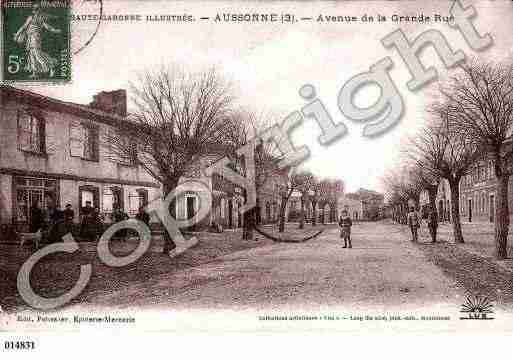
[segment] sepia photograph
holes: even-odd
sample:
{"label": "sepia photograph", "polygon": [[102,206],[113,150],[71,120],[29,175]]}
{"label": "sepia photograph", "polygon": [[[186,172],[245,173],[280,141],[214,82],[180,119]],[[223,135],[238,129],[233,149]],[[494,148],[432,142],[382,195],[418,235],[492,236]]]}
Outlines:
{"label": "sepia photograph", "polygon": [[513,239],[509,238],[513,201],[513,3],[505,0],[400,1],[331,1],[1,0],[0,149],[0,335],[2,353],[49,353],[59,335],[75,334],[68,344],[94,338],[101,344],[114,333],[129,337],[148,334],[293,333],[371,335],[390,334],[505,336],[513,334]]}

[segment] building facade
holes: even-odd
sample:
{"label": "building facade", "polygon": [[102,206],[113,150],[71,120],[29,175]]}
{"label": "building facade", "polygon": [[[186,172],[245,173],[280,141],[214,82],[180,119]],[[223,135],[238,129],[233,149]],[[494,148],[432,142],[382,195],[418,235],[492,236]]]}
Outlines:
{"label": "building facade", "polygon": [[[441,179],[438,185],[436,195],[435,204],[439,222],[451,222],[451,192],[450,188],[449,183],[446,179]],[[427,216],[427,207],[429,204],[429,198],[428,191],[424,189],[421,193],[419,197],[419,208],[423,215],[423,216]]]}
{"label": "building facade", "polygon": [[[496,198],[496,193],[497,181],[494,172],[493,161],[489,160],[482,160],[477,162],[461,180],[460,185],[460,214],[462,221],[471,222],[495,222]],[[511,178],[508,186],[510,192],[512,189],[512,181]],[[509,200],[510,210],[513,203],[511,195]]]}
{"label": "building facade", "polygon": [[[225,229],[235,229],[243,226],[243,216],[241,209],[244,205],[244,190],[229,181],[221,174],[215,174],[206,177],[200,166],[208,166],[223,158],[226,154],[224,148],[212,148],[211,153],[193,163],[186,176],[180,179],[179,184],[186,185],[186,192],[175,200],[177,219],[184,219],[191,218],[197,213],[201,198],[205,191],[211,192],[210,213],[195,226],[195,230],[204,229],[214,224],[220,225]],[[282,195],[286,187],[288,178],[286,172],[274,166],[266,172],[266,176],[257,190],[256,213],[256,220],[258,224],[269,224],[278,222]]]}
{"label": "building facade", "polygon": [[[144,205],[161,194],[160,184],[131,161],[117,161],[110,156],[108,148],[102,139],[104,134],[114,129],[119,122],[126,119],[126,94],[123,90],[98,94],[90,105],[83,105],[62,101],[8,86],[1,86],[0,91],[0,98],[2,105],[0,126],[2,135],[0,139],[0,222],[4,228],[13,226],[19,231],[26,231],[31,219],[30,208],[38,200],[44,209],[52,203],[61,208],[70,203],[75,213],[75,222],[79,222],[79,216],[88,201],[100,210],[108,222],[113,208],[118,206],[131,216],[135,215],[139,207]],[[103,103],[111,104],[111,108],[101,109]]]}
{"label": "building facade", "polygon": [[[266,179],[257,191],[257,223],[267,224],[276,223],[280,220],[279,219],[282,197],[286,191],[288,178],[286,170],[281,170],[276,167],[273,167]],[[285,211],[285,218],[287,218],[289,205],[288,203]]]}
{"label": "building facade", "polygon": [[361,200],[350,198],[346,196],[343,196],[338,200],[337,207],[339,215],[343,210],[347,210],[349,215],[352,219],[354,221],[362,220],[364,218],[363,213],[363,204]]}
{"label": "building facade", "polygon": [[349,193],[346,195],[347,199],[348,199],[360,202],[361,210],[360,220],[376,220],[382,218],[384,215],[384,195],[378,192],[371,190],[361,188],[353,193]]}

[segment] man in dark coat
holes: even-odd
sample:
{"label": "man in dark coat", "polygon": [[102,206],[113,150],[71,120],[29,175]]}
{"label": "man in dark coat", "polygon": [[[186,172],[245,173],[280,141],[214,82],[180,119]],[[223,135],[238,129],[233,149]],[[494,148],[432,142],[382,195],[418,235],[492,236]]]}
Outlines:
{"label": "man in dark coat", "polygon": [[411,206],[409,212],[407,216],[407,223],[410,228],[412,235],[412,241],[417,243],[418,239],[418,229],[420,225],[420,221],[418,212],[415,209],[415,207]]}
{"label": "man in dark coat", "polygon": [[30,210],[30,232],[33,233],[37,232],[39,229],[43,230],[45,226],[45,216],[43,211],[41,207],[41,204],[39,200],[36,200],[33,204]]}
{"label": "man in dark coat", "polygon": [[72,233],[73,226],[73,222],[75,214],[72,208],[72,205],[68,203],[67,205],[66,203],[65,209],[63,212],[64,216],[64,220],[67,232],[70,233]]}
{"label": "man in dark coat", "polygon": [[340,218],[338,223],[341,228],[341,236],[344,240],[344,247],[342,248],[352,248],[351,237],[351,231],[352,221],[348,214],[347,210],[343,210]]}
{"label": "man in dark coat", "polygon": [[80,233],[81,237],[88,240],[94,240],[96,237],[96,230],[94,216],[94,209],[90,201],[86,201],[86,206],[82,208],[82,213]]}
{"label": "man in dark coat", "polygon": [[[123,221],[129,219],[128,215],[118,206],[115,206],[113,211],[112,214],[112,222],[114,223],[118,223]],[[115,238],[125,241],[128,235],[128,233],[127,229],[122,229],[118,231],[117,231],[114,237]]]}
{"label": "man in dark coat", "polygon": [[148,213],[144,210],[144,207],[139,207],[138,212],[135,218],[138,220],[144,222],[149,228],[150,221],[150,217]]}

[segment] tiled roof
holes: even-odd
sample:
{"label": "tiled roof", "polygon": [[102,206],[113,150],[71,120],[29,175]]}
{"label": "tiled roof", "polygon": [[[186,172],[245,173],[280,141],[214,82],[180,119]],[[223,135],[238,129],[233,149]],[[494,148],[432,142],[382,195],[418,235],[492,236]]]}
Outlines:
{"label": "tiled roof", "polygon": [[7,99],[12,97],[15,101],[37,106],[58,112],[70,113],[77,116],[104,123],[114,126],[118,125],[120,121],[125,121],[127,119],[116,114],[103,111],[102,110],[85,105],[60,100],[46,96],[30,91],[18,88],[8,85],[2,84],[0,87],[0,103],[3,103]]}

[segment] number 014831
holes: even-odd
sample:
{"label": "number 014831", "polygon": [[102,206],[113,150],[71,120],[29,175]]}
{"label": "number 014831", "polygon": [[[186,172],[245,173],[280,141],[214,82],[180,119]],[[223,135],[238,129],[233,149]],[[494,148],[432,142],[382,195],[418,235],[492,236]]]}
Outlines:
{"label": "number 014831", "polygon": [[4,344],[4,349],[7,350],[34,350],[35,348],[35,342],[31,341],[5,341]]}

